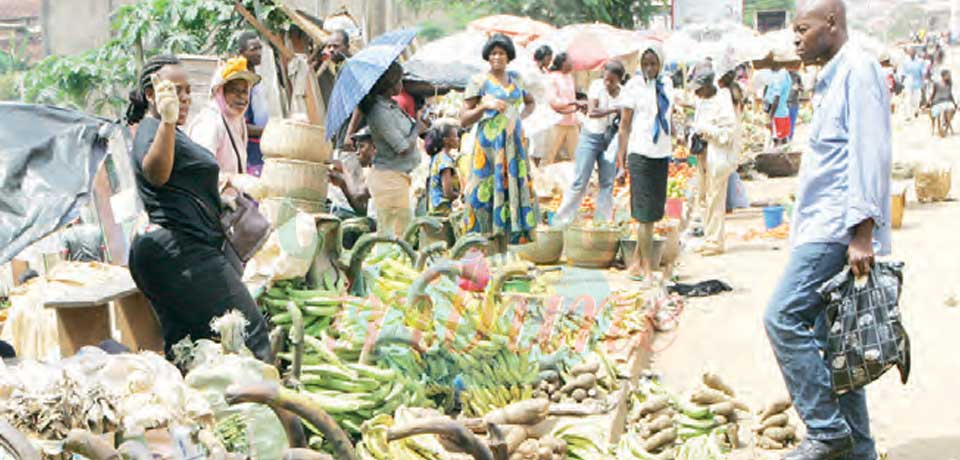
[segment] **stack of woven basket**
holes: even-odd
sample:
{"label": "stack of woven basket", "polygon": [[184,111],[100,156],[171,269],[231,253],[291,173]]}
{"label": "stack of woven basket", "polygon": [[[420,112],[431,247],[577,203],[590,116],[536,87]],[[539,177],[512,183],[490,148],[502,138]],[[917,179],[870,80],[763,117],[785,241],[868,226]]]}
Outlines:
{"label": "stack of woven basket", "polygon": [[262,211],[275,227],[280,225],[295,214],[296,210],[311,213],[324,212],[328,186],[328,171],[327,162],[331,159],[332,147],[325,135],[325,129],[320,126],[289,119],[271,119],[264,130],[261,140],[261,148],[264,158],[264,165],[261,180],[266,192],[266,197],[261,204]]}

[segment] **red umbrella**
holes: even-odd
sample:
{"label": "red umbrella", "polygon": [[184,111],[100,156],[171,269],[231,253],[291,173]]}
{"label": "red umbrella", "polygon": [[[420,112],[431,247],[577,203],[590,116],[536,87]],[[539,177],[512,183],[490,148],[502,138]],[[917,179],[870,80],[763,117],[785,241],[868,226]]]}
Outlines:
{"label": "red umbrella", "polygon": [[565,51],[575,70],[596,70],[610,59],[629,55],[637,51],[637,45],[641,43],[636,32],[619,29],[607,24],[599,23],[579,24],[567,26],[541,41],[554,47],[556,52]]}
{"label": "red umbrella", "polygon": [[548,36],[556,32],[556,28],[549,24],[526,17],[522,17],[510,15],[492,15],[472,21],[468,24],[468,28],[490,34],[499,32],[512,37],[515,41],[517,45],[524,46],[533,41],[541,37]]}

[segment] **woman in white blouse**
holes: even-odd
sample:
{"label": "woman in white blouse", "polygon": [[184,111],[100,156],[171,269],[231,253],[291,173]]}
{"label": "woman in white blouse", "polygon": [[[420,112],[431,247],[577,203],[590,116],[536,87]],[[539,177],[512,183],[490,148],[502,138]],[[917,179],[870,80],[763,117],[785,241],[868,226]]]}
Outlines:
{"label": "woman in white blouse", "polygon": [[562,225],[569,225],[576,217],[595,166],[598,171],[599,187],[594,221],[608,221],[612,220],[613,202],[613,187],[616,174],[616,145],[613,141],[618,127],[616,120],[620,110],[619,100],[621,89],[625,76],[625,68],[619,61],[611,60],[604,65],[604,77],[593,81],[589,88],[587,118],[583,125],[575,154],[576,176],[568,191],[564,195],[563,201],[557,213],[557,217]]}

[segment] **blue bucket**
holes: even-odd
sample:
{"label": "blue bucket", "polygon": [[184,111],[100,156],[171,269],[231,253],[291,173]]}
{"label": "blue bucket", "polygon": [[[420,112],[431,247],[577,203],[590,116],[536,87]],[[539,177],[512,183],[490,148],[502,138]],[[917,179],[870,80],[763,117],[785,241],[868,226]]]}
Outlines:
{"label": "blue bucket", "polygon": [[784,209],[782,206],[770,206],[763,209],[764,222],[767,230],[772,230],[782,225]]}

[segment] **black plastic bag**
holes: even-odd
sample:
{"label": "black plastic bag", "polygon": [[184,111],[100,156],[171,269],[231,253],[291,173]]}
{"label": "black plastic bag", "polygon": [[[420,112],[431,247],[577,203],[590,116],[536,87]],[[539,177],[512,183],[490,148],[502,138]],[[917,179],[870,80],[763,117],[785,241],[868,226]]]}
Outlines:
{"label": "black plastic bag", "polygon": [[667,287],[668,293],[675,293],[685,297],[706,297],[733,291],[733,288],[725,282],[718,280],[710,280],[692,284],[677,283]]}
{"label": "black plastic bag", "polygon": [[860,388],[876,380],[893,366],[898,366],[902,382],[906,384],[910,370],[910,353],[909,338],[902,324],[899,303],[902,287],[902,262],[889,263],[876,263],[865,283],[858,283],[850,270],[846,269],[824,284],[818,292],[827,303],[827,324],[829,328],[825,358],[830,372],[833,391],[838,395]]}

